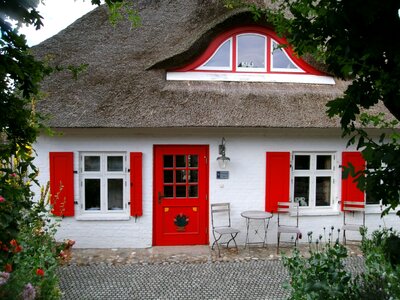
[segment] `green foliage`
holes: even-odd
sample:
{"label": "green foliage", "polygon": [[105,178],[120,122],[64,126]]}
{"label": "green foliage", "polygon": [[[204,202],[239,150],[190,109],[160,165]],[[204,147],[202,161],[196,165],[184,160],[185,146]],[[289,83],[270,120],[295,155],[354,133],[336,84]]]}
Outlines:
{"label": "green foliage", "polygon": [[[364,158],[367,162],[367,167],[365,171],[352,174],[356,176],[359,188],[366,191],[367,195],[373,199],[381,200],[386,207],[382,214],[387,214],[390,210],[395,210],[399,203],[400,195],[400,162],[398,158],[400,157],[400,137],[399,132],[396,128],[399,122],[395,120],[388,121],[383,114],[372,115],[364,113],[360,114],[360,128],[353,127],[351,137],[348,144],[356,144],[357,148],[361,150]],[[379,139],[370,137],[364,128],[376,127],[381,133]],[[396,212],[400,216],[400,210]]]}
{"label": "green foliage", "polygon": [[42,194],[41,199],[30,207],[22,211],[23,217],[19,226],[19,232],[16,238],[7,243],[2,242],[8,246],[7,252],[3,246],[3,252],[8,254],[0,257],[0,265],[7,265],[9,277],[6,283],[0,286],[0,298],[9,299],[13,299],[26,298],[22,295],[27,287],[31,286],[31,293],[35,294],[34,299],[59,299],[61,295],[58,285],[58,278],[56,272],[60,259],[60,249],[58,249],[54,236],[59,225],[59,219],[54,219],[50,212],[50,207],[47,195],[48,191],[48,185],[46,189],[42,189]]}
{"label": "green foliage", "polygon": [[361,246],[364,254],[366,270],[362,276],[362,280],[360,286],[360,299],[400,299],[400,288],[399,284],[400,280],[400,267],[399,263],[400,249],[398,245],[400,238],[399,234],[391,229],[384,228],[373,232],[370,238],[367,237],[367,231],[363,230],[361,233],[363,237],[362,244]]}
{"label": "green foliage", "polygon": [[309,245],[309,257],[303,257],[297,249],[294,250],[291,257],[284,256],[282,261],[289,271],[290,279],[290,285],[286,286],[290,289],[290,295],[289,299],[357,299],[357,289],[355,286],[355,280],[350,273],[345,270],[344,260],[347,256],[347,250],[343,245],[339,244],[338,239],[333,243],[333,228],[331,228],[328,241],[324,241],[321,235],[314,243],[312,240],[312,233],[308,233]]}
{"label": "green foliage", "polygon": [[332,243],[333,227],[331,231],[328,241],[323,241],[321,235],[316,241],[312,241],[312,233],[308,234],[310,248],[309,257],[301,256],[298,250],[294,250],[292,257],[283,257],[283,263],[288,269],[291,283],[286,286],[290,291],[290,299],[355,299],[400,299],[400,288],[399,284],[400,276],[400,250],[399,246],[400,238],[399,234],[390,229],[375,230],[369,238],[366,229],[361,229],[362,240],[361,247],[365,261],[365,271],[359,275],[351,274],[345,270],[344,260],[347,256],[347,249],[336,241]]}

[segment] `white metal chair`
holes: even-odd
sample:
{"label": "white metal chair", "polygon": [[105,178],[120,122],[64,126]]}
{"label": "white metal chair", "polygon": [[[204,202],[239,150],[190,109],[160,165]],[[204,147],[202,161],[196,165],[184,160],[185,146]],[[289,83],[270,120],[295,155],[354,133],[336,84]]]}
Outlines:
{"label": "white metal chair", "polygon": [[[349,201],[343,201],[343,224],[342,228],[343,234],[343,243],[346,245],[347,240],[346,235],[346,231],[353,231],[360,232],[360,228],[365,227],[365,202]],[[349,223],[349,215],[351,215],[351,219]]]}
{"label": "white metal chair", "polygon": [[[235,239],[240,231],[237,229],[231,227],[230,207],[230,203],[220,203],[216,204],[211,204],[211,215],[212,227],[214,239],[212,246],[213,251],[215,244],[218,250],[218,255],[220,258],[220,245],[226,244],[227,249],[229,246],[230,242],[233,242],[237,250],[238,248]],[[225,236],[228,236],[224,240],[220,240]]]}
{"label": "white metal chair", "polygon": [[[302,238],[302,234],[299,228],[299,203],[287,202],[278,202],[277,212],[278,218],[277,225],[278,223],[277,234],[277,254],[279,254],[280,245],[281,241],[281,234],[290,234],[292,239],[294,234],[295,236],[294,241],[288,242],[286,243],[293,243],[296,248],[298,240]],[[289,224],[289,219],[287,223],[282,222],[282,214],[287,214],[289,215],[295,212],[295,220],[292,220]]]}

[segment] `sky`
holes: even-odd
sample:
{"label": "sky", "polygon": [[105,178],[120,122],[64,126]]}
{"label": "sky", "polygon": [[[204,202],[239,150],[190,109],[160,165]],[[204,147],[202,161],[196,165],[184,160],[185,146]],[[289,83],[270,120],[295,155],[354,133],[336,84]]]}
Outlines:
{"label": "sky", "polygon": [[44,6],[41,2],[37,9],[43,17],[42,21],[44,25],[41,29],[37,30],[32,26],[21,28],[19,32],[25,34],[27,39],[28,45],[31,46],[35,45],[48,38],[54,35],[72,23],[77,19],[83,15],[97,7],[97,6],[91,4],[91,0],[44,0]]}

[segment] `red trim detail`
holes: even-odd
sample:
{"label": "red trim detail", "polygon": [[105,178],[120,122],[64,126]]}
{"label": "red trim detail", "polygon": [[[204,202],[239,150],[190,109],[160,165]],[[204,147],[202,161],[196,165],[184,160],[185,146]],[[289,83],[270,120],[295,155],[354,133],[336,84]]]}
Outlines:
{"label": "red trim detail", "polygon": [[[270,28],[258,26],[246,26],[234,28],[223,33],[216,37],[209,45],[203,54],[200,55],[197,59],[183,67],[169,70],[171,71],[180,72],[194,71],[195,72],[205,70],[194,70],[206,62],[214,53],[223,42],[232,37],[232,71],[227,72],[236,72],[236,57],[237,53],[236,44],[236,37],[238,34],[249,33],[255,33],[267,36],[267,45],[266,49],[267,53],[266,57],[267,59],[267,73],[300,74],[325,75],[326,74],[314,68],[301,59],[297,57],[290,47],[285,47],[284,50],[289,56],[305,73],[295,72],[271,72],[270,60],[271,58],[271,38],[280,44],[288,44],[286,39],[280,37]],[[217,70],[210,70],[210,72],[224,72]]]}
{"label": "red trim detail", "polygon": [[50,201],[53,206],[52,213],[58,216],[74,216],[74,183],[73,160],[73,152],[50,152],[49,155],[50,181]]}
{"label": "red trim detail", "polygon": [[130,188],[131,186],[130,193],[130,212],[131,216],[135,216],[135,217],[143,215],[142,202],[142,152],[130,152]]}
{"label": "red trim detail", "polygon": [[266,211],[271,212],[276,212],[278,207],[277,202],[289,202],[290,196],[290,186],[289,188],[290,180],[290,152],[267,152],[266,155]]}
{"label": "red trim detail", "polygon": [[[356,182],[354,182],[355,178],[349,175],[346,179],[342,179],[341,204],[341,210],[343,210],[343,201],[351,201],[364,203],[365,199],[365,193],[358,188]],[[349,166],[350,162],[354,167],[356,172],[360,171],[365,169],[365,161],[360,152],[342,152],[342,166]]]}

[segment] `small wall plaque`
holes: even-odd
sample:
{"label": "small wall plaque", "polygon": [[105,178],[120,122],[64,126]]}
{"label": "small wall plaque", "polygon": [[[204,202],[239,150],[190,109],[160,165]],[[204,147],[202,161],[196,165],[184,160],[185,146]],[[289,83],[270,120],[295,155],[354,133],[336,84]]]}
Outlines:
{"label": "small wall plaque", "polygon": [[216,174],[216,178],[219,179],[229,179],[229,171],[217,171]]}

